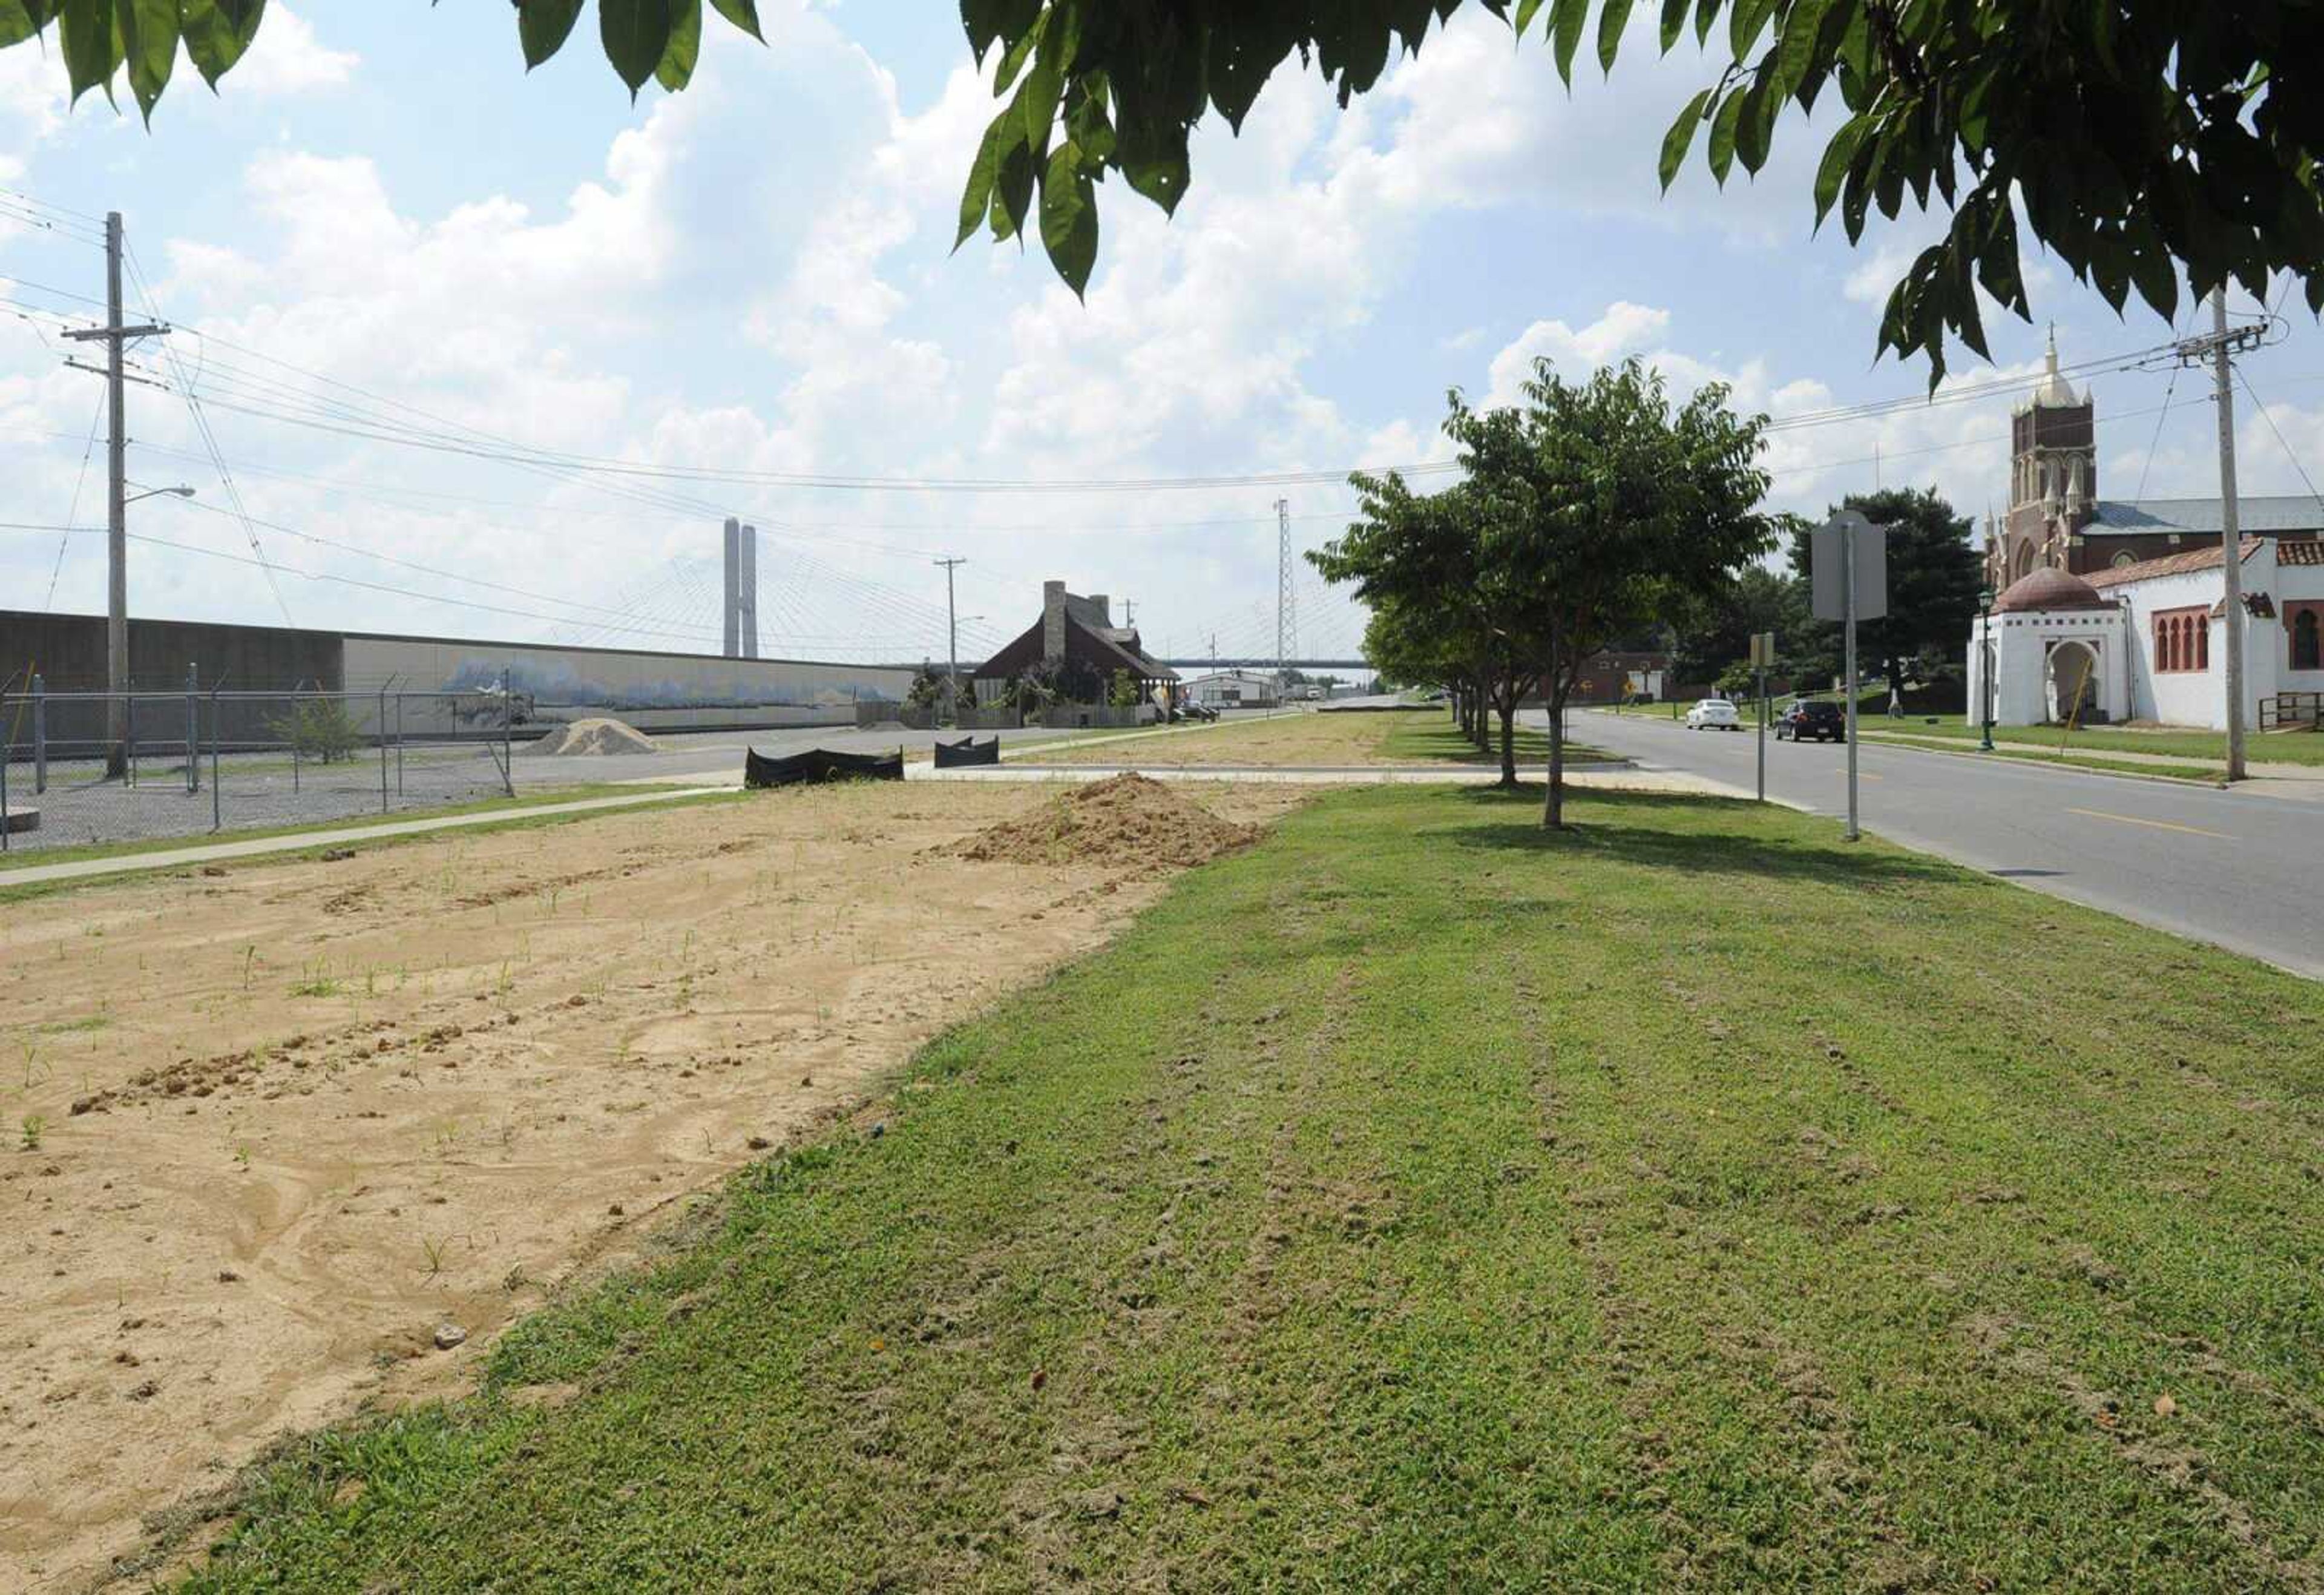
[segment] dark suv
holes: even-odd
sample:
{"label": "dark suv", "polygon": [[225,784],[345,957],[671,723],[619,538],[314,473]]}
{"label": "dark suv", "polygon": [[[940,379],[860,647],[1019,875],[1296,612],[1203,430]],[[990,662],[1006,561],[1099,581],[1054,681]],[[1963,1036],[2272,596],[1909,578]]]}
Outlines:
{"label": "dark suv", "polygon": [[1790,739],[1795,742],[1812,740],[1844,742],[1848,734],[1842,705],[1829,701],[1807,701],[1794,704],[1775,721],[1775,731],[1777,740]]}

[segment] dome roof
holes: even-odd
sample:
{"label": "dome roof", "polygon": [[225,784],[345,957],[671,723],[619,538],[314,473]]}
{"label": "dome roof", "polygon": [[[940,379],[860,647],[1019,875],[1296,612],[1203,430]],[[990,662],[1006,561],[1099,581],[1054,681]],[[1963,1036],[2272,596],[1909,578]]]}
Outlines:
{"label": "dome roof", "polygon": [[1995,613],[2018,613],[2107,608],[2111,606],[2108,601],[2086,580],[2061,570],[2047,567],[2036,569],[2012,584],[1997,597],[1993,606]]}

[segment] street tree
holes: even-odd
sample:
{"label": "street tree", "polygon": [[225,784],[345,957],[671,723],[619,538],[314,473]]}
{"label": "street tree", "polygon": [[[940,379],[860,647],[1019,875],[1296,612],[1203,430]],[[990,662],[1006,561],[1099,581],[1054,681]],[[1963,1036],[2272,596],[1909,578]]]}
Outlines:
{"label": "street tree", "polygon": [[1526,576],[1515,557],[1517,531],[1505,500],[1498,500],[1474,477],[1433,494],[1415,494],[1398,473],[1380,475],[1358,473],[1350,479],[1360,494],[1360,517],[1342,536],[1306,557],[1329,581],[1353,583],[1357,595],[1413,635],[1406,648],[1439,660],[1498,722],[1502,787],[1517,786],[1514,715],[1535,681],[1541,655]]}
{"label": "street tree", "polygon": [[[1697,145],[1716,180],[1763,169],[1784,119],[1836,94],[1847,113],[1822,150],[1812,196],[1818,224],[1836,210],[1852,243],[1876,211],[1894,220],[1906,202],[1950,213],[1944,235],[1916,256],[1887,299],[1879,348],[1926,355],[1932,386],[1943,373],[1947,337],[1986,353],[1978,291],[2029,319],[2019,226],[2120,311],[2134,290],[2167,320],[2177,308],[2181,268],[2198,297],[2231,279],[2263,295],[2273,272],[2299,280],[2312,310],[2324,313],[2324,8],[2309,0],[2127,5],[2121,0],[1663,0],[1656,41],[1665,54],[1689,34],[1728,61],[1681,110],[1662,143],[1658,175],[1665,189]],[[1168,212],[1188,191],[1190,134],[1210,114],[1239,130],[1268,78],[1290,60],[1319,69],[1345,106],[1377,85],[1395,52],[1413,53],[1465,0],[961,0],[960,16],[974,56],[992,60],[999,108],[972,156],[960,215],[960,240],[986,226],[1001,240],[1035,232],[1064,281],[1082,293],[1098,255],[1098,183],[1111,176]],[[242,60],[264,16],[264,0],[0,0],[0,47],[26,44],[54,23],[74,97],[123,73],[148,119],[168,84],[180,43],[213,88]],[[598,45],[633,95],[650,79],[683,88],[703,47],[705,0],[597,0]],[[1538,34],[1568,84],[1586,42],[1608,73],[1631,38],[1635,0],[1476,0],[1525,39]],[[528,68],[556,55],[575,32],[586,0],[515,0],[518,43]],[[729,24],[758,36],[755,0],[707,0]]]}
{"label": "street tree", "polygon": [[[1886,538],[1887,612],[1884,618],[1859,624],[1860,648],[1879,663],[1895,688],[1935,661],[1952,661],[1962,650],[1976,621],[1983,577],[1980,558],[1971,540],[1972,523],[1932,489],[1888,489],[1870,493],[1848,495],[1831,512],[1850,509],[1888,530]],[[1812,659],[1827,677],[1835,671],[1841,647],[1839,627],[1821,622],[1815,629]],[[1788,555],[1794,579],[1804,586],[1810,567],[1809,530],[1804,525],[1793,529]]]}
{"label": "street tree", "polygon": [[1756,563],[1744,567],[1728,590],[1674,618],[1675,680],[1686,683],[1716,682],[1725,687],[1729,669],[1748,660],[1752,634],[1773,632],[1776,638],[1780,656],[1802,646],[1808,600],[1803,585],[1794,575]]}
{"label": "street tree", "polygon": [[1590,658],[1660,617],[1721,601],[1744,570],[1775,547],[1777,519],[1761,508],[1770,478],[1758,463],[1766,419],[1733,413],[1725,386],[1711,383],[1674,406],[1661,374],[1633,359],[1570,383],[1545,360],[1536,360],[1519,408],[1478,412],[1456,396],[1446,430],[1459,441],[1470,480],[1516,530],[1506,549],[1530,621],[1551,728],[1544,825],[1563,828],[1564,711]]}

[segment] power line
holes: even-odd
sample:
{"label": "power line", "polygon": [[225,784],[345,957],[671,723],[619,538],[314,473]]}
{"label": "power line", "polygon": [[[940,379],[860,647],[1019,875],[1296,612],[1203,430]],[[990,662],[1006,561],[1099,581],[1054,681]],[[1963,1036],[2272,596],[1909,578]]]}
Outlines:
{"label": "power line", "polygon": [[[69,527],[77,517],[78,501],[84,487],[88,466],[93,455],[97,434],[104,420],[107,401],[101,393],[94,412],[66,519]],[[69,542],[69,534],[60,536],[57,557],[42,607],[44,611],[53,611],[55,596]]]}
{"label": "power line", "polygon": [[2293,451],[2274,421],[2267,407],[2255,392],[2246,374],[2238,367],[2233,367],[2235,374],[2242,383],[2254,405],[2266,423],[2313,499],[2318,497],[2315,484],[2310,478],[2297,453]]}

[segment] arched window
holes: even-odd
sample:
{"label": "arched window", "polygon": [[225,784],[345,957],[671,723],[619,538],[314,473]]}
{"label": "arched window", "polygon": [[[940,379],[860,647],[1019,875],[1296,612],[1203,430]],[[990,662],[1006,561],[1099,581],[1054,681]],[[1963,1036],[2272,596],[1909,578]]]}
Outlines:
{"label": "arched window", "polygon": [[2198,670],[2209,670],[2209,642],[2210,629],[2209,613],[2200,613],[2190,617],[2190,624],[2194,632],[2195,649],[2195,662],[2192,668]]}
{"label": "arched window", "polygon": [[2135,558],[2127,549],[2116,552],[2111,562],[2114,568],[2124,568],[2135,563]]}
{"label": "arched window", "polygon": [[2316,610],[2310,609],[2301,612],[2294,621],[2292,641],[2292,668],[2300,670],[2316,670],[2324,668],[2324,624]]}

